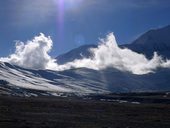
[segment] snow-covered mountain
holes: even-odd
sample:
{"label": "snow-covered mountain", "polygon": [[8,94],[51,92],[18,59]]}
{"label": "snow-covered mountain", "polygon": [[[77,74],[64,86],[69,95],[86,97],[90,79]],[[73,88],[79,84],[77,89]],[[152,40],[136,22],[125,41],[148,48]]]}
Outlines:
{"label": "snow-covered mountain", "polygon": [[[12,65],[8,63],[6,63],[0,62],[0,90],[4,90],[4,93],[15,92],[17,95],[23,92],[24,93],[28,95],[30,95],[30,90],[37,90],[45,92],[52,95],[56,95],[59,93],[76,93],[81,94],[92,93],[101,92],[99,93],[107,92],[107,89],[100,84],[103,84],[94,80],[89,80],[84,77],[85,75],[83,71],[79,73],[80,72],[76,73],[78,71],[65,71],[61,72],[46,70],[35,70],[27,69]],[[79,75],[83,75],[82,77]]]}
{"label": "snow-covered mountain", "polygon": [[[64,70],[60,71],[48,70],[37,70],[29,69],[17,66],[4,62],[0,62],[0,94],[16,95],[23,96],[53,95],[72,94],[81,94],[102,93],[125,92],[142,92],[165,91],[170,91],[170,68],[163,68],[169,64],[165,62],[163,67],[158,65],[161,65],[161,61],[157,55],[153,60],[149,61],[143,56],[126,49],[124,51],[133,57],[138,60],[130,65],[131,70],[122,70],[118,70],[117,66],[108,67],[98,70],[89,69],[86,68],[80,68],[74,67],[74,69],[68,68]],[[170,25],[161,29],[151,30],[144,34],[136,40],[131,44],[119,46],[122,47],[126,47],[136,52],[145,54],[149,59],[155,51],[156,51],[165,58],[170,58]],[[92,53],[88,50],[91,48],[96,48],[96,45],[85,45],[87,46],[82,46],[67,53],[57,57],[57,63],[59,63],[55,65],[71,62],[76,59],[80,59],[84,57],[88,58],[92,56]],[[126,63],[120,68],[124,69],[127,64],[131,64],[131,62],[127,61],[128,56],[120,56],[125,54],[123,50],[118,47],[116,43],[111,41],[112,42],[105,45],[107,46],[101,47],[100,51],[100,55],[102,55],[98,57],[102,60],[109,55],[102,56],[103,50],[102,48],[112,51],[112,48],[116,48],[114,50],[122,54],[114,53],[119,57],[115,56],[116,60],[121,60],[116,62]],[[134,68],[142,67],[140,60],[147,62],[142,66],[148,65],[141,70],[147,70],[150,68],[155,72],[149,72],[141,74],[136,74],[132,72]],[[138,62],[139,62],[138,67],[132,66]],[[77,65],[82,63],[84,61],[77,61]],[[152,69],[152,66],[147,66],[150,64],[156,67]],[[111,44],[111,48],[107,49]],[[70,63],[66,66],[70,66]],[[86,62],[90,60],[85,60]],[[43,39],[45,38],[43,35]],[[113,54],[111,51],[111,55]]]}
{"label": "snow-covered mountain", "polygon": [[[119,46],[123,48],[125,47],[134,51],[138,53],[141,53],[145,55],[149,58],[151,58],[152,57],[154,52],[158,52],[157,53],[165,58],[170,58],[170,24],[169,26],[163,27],[164,28],[154,29],[150,30],[142,35],[137,39],[131,43],[129,44],[121,45]],[[79,46],[81,47],[72,50],[64,54],[60,55],[57,58],[56,56],[57,62],[57,63],[62,64],[69,62],[70,62],[76,59],[80,59],[84,57],[87,57],[85,58],[92,56],[92,55],[89,50],[91,48],[95,48],[98,46],[96,45],[85,45],[83,46]]]}
{"label": "snow-covered mountain", "polygon": [[83,68],[79,69],[73,69],[57,72],[59,71],[41,70],[34,70],[26,69],[6,63],[0,62],[0,93],[3,94],[27,96],[48,95],[59,95],[65,93],[81,94],[98,93],[122,92],[142,92],[165,91],[169,91],[170,89],[169,82],[170,84],[170,69],[159,69],[154,73],[150,73],[146,75],[137,75],[127,72],[120,71],[112,68],[98,71],[90,69]]}

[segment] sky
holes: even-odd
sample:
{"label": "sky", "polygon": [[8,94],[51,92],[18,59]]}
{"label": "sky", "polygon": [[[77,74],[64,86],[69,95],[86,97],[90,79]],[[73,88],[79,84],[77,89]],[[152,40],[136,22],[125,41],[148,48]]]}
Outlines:
{"label": "sky", "polygon": [[1,0],[0,3],[0,56],[7,56],[15,51],[15,44],[18,40],[25,42],[28,40],[32,40],[36,36],[43,32],[46,36],[50,36],[53,41],[53,48],[50,54],[51,56],[55,57],[58,55],[68,51],[79,46],[87,44],[96,44],[99,42],[99,38],[105,37],[108,33],[113,32],[119,44],[130,43],[142,34],[150,29],[163,27],[170,24],[170,0],[103,0]]}

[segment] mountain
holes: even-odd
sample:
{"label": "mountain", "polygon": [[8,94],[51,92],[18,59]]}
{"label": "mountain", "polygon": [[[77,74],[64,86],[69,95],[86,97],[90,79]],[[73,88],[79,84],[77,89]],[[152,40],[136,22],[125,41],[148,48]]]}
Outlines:
{"label": "mountain", "polygon": [[[84,68],[80,68],[61,71],[43,70],[36,70],[28,69],[3,62],[0,62],[0,95],[6,95],[29,96],[41,96],[45,95],[52,96],[58,96],[70,94],[79,95],[108,93],[133,92],[145,92],[170,91],[170,85],[169,87],[170,79],[170,68],[159,68],[154,71],[154,73],[150,73],[142,75],[136,75],[126,71],[123,71],[112,68],[109,68],[101,70],[96,70]],[[166,58],[170,58],[170,35],[169,37],[170,30],[170,26],[162,28],[148,31],[132,43],[131,44],[121,45],[122,48],[126,47],[136,52],[145,54],[149,59],[152,55],[156,50],[158,53]],[[96,45],[86,45],[75,49],[65,54],[61,55],[57,57],[57,61],[60,65],[71,61],[85,57],[91,57],[92,55],[89,50],[91,48],[96,48]]]}
{"label": "mountain", "polygon": [[[80,94],[93,93],[98,93],[96,92],[104,93],[108,92],[107,89],[98,82],[96,80],[92,80],[84,78],[85,77],[80,75],[86,75],[84,74],[80,74],[84,72],[76,73],[78,71],[71,71],[73,70],[60,72],[47,70],[35,70],[27,69],[17,66],[12,65],[8,63],[6,63],[0,62],[0,93],[3,93],[8,94],[14,93],[14,95],[42,95],[58,95],[58,93],[76,93]],[[33,92],[29,90],[38,90]]]}
{"label": "mountain", "polygon": [[154,29],[147,32],[142,35],[137,39],[130,44],[124,45],[124,47],[126,47],[136,52],[144,54],[149,58],[151,58],[153,56],[153,52],[156,51],[158,54],[163,56],[164,57],[169,59],[170,57],[170,25],[159,29]]}
{"label": "mountain", "polygon": [[168,83],[170,83],[170,69],[158,69],[155,73],[151,73],[144,75],[137,75],[127,72],[117,70],[112,68],[98,71],[90,69],[84,68],[76,69],[72,69],[63,71],[37,70],[32,70],[23,68],[6,63],[0,62],[0,94],[6,95],[29,96],[33,96],[50,95],[57,96],[67,94],[85,95],[86,94],[116,93],[125,92],[146,92],[165,91],[169,91],[170,87]]}
{"label": "mountain", "polygon": [[84,45],[82,46],[81,46],[70,51],[64,54],[60,55],[56,58],[58,64],[62,64],[73,61],[76,59],[80,59],[84,57],[88,58],[88,57],[92,56],[92,55],[89,49],[91,48],[95,48],[98,46],[96,45]]}
{"label": "mountain", "polygon": [[[156,29],[154,29],[150,30],[142,35],[137,39],[131,43],[130,44],[120,45],[120,47],[125,48],[125,47],[130,49],[138,53],[142,53],[142,54],[146,55],[147,58],[151,58],[152,57],[154,52],[156,51],[157,53],[165,58],[170,59],[170,25],[162,28]],[[92,56],[89,50],[91,48],[95,48],[98,46],[96,45],[85,45],[78,48],[72,50],[64,54],[60,55],[57,58],[56,56],[57,63],[62,64],[69,62],[70,62],[76,59],[80,59],[84,57],[88,57]]]}

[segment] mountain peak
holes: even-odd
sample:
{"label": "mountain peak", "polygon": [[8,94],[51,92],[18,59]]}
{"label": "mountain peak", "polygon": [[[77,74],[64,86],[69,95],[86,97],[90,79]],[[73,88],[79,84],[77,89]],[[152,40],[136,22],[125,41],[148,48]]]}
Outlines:
{"label": "mountain peak", "polygon": [[147,43],[152,44],[150,43],[154,44],[158,44],[165,43],[169,45],[170,45],[170,35],[169,37],[170,33],[170,25],[167,26],[162,28],[154,29],[152,29],[148,31],[142,35],[131,44],[145,44]]}
{"label": "mountain peak", "polygon": [[144,54],[149,58],[151,58],[152,57],[154,52],[158,52],[157,53],[165,58],[170,58],[170,25],[164,27],[163,28],[155,29],[150,30],[142,35],[137,39],[130,44],[128,45],[126,45],[124,46],[136,52]]}

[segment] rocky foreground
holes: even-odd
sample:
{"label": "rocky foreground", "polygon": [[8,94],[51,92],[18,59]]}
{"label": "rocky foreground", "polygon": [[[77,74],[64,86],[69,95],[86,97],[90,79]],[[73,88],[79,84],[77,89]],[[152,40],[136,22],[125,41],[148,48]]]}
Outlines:
{"label": "rocky foreground", "polygon": [[143,93],[141,94],[112,94],[106,95],[75,97],[77,96],[65,97],[47,97],[43,96],[39,97],[22,97],[8,96],[0,95],[0,128],[162,128],[170,128],[170,100],[169,93],[153,93],[147,94]]}

